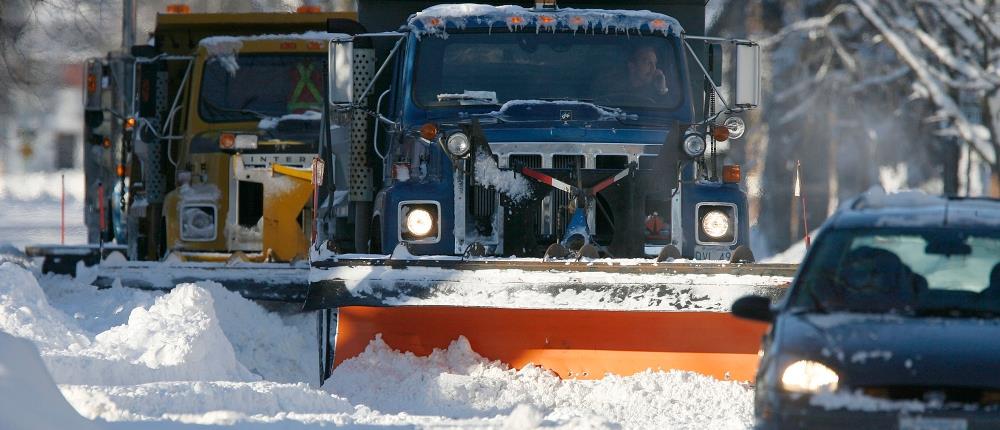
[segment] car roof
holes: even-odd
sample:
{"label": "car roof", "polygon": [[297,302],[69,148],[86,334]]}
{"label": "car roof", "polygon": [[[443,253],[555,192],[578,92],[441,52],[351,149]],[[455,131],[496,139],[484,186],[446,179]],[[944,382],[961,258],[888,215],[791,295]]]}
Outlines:
{"label": "car roof", "polygon": [[893,228],[939,228],[952,227],[976,229],[983,228],[1000,228],[1000,200],[987,198],[946,197],[930,195],[917,191],[906,191],[898,193],[886,193],[881,190],[871,190],[846,203],[831,219],[829,225],[834,228],[870,228],[874,227]]}

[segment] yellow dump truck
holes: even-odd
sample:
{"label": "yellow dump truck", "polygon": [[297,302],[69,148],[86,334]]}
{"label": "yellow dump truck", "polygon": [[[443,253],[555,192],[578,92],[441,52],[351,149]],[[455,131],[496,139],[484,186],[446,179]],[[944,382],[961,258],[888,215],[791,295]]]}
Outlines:
{"label": "yellow dump truck", "polygon": [[[118,279],[134,287],[169,288],[186,277],[218,280],[255,298],[289,298],[285,286],[304,289],[309,247],[316,218],[316,188],[322,181],[336,182],[337,169],[327,169],[319,160],[320,140],[330,136],[320,132],[324,119],[328,45],[333,33],[359,33],[356,13],[326,13],[311,11],[307,13],[167,13],[158,15],[155,31],[147,44],[132,47],[131,51],[88,61],[84,90],[87,107],[87,223],[91,228],[90,245],[73,249],[33,249],[34,253],[48,256],[49,269],[60,265],[73,271],[78,260],[91,263],[115,249],[127,257],[101,261],[98,283]],[[222,273],[239,262],[240,269]]]}

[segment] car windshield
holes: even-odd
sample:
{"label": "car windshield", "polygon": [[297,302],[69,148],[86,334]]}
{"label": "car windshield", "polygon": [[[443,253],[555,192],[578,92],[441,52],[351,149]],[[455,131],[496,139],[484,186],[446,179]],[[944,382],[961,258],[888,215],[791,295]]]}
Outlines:
{"label": "car windshield", "polygon": [[323,74],[326,68],[326,56],[314,54],[242,54],[235,58],[238,67],[232,70],[232,63],[221,57],[212,57],[205,64],[200,93],[199,112],[202,119],[207,122],[226,122],[255,121],[266,118],[274,118],[292,114],[303,114],[311,111],[322,112],[322,95],[325,88]]}
{"label": "car windshield", "polygon": [[825,234],[803,272],[796,292],[791,299],[794,307],[830,312],[837,311],[876,313],[924,314],[946,316],[979,315],[1000,316],[1000,231],[969,232],[952,229],[914,229],[880,230],[836,230]]}
{"label": "car windshield", "polygon": [[612,107],[670,109],[678,107],[684,98],[685,88],[681,74],[682,55],[676,37],[626,35],[622,34],[577,34],[566,32],[497,32],[489,33],[450,33],[447,38],[425,37],[419,42],[416,64],[414,95],[417,105],[429,108],[462,105],[479,105],[494,106],[512,100],[560,100],[583,101]]}

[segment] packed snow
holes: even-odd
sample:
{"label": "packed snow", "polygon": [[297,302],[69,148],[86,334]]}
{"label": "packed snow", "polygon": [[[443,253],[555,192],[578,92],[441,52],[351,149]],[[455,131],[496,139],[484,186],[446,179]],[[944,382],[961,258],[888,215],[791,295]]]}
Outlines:
{"label": "packed snow", "polygon": [[476,154],[475,169],[475,180],[477,184],[494,187],[498,191],[506,195],[515,203],[520,201],[529,197],[532,191],[531,184],[525,177],[508,170],[501,170],[498,166],[496,161],[484,152],[480,152]]}
{"label": "packed snow", "polygon": [[752,423],[752,389],[744,383],[721,381],[689,372],[647,372],[627,377],[609,376],[599,380],[563,380],[540,368],[511,369],[478,356],[463,337],[455,340],[450,347],[423,358],[390,349],[380,338],[372,342],[364,353],[338,367],[322,389],[316,386],[315,316],[274,305],[269,310],[211,282],[183,283],[168,293],[134,290],[119,286],[98,290],[81,279],[37,274],[37,266],[0,263],[0,332],[0,369],[34,365],[37,371],[15,373],[22,379],[11,380],[8,373],[0,372],[0,385],[14,383],[24,387],[16,392],[0,389],[0,408],[10,405],[10,411],[32,410],[18,408],[17,397],[31,389],[33,398],[45,398],[51,414],[0,413],[0,428],[86,428],[70,408],[60,411],[59,392],[80,416],[94,420],[95,428],[175,428],[193,424],[278,428],[310,428],[318,426],[414,426],[428,428],[619,428],[748,428]]}

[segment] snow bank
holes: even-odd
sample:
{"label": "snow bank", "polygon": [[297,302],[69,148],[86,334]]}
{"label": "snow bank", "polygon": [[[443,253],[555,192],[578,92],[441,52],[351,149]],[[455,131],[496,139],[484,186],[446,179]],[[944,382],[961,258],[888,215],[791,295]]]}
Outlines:
{"label": "snow bank", "polygon": [[70,385],[61,387],[66,398],[83,416],[93,419],[99,418],[109,421],[164,420],[209,424],[229,424],[252,420],[253,416],[265,416],[276,417],[268,421],[279,421],[282,416],[300,414],[322,414],[328,419],[341,414],[340,420],[348,419],[355,411],[355,407],[345,400],[318,389],[311,388],[305,383],[285,384],[263,381],[255,382],[198,381],[194,382],[160,382],[123,386],[102,386]]}
{"label": "snow bank", "polygon": [[[257,378],[237,361],[234,350],[220,327],[213,304],[213,298],[205,289],[195,284],[183,284],[156,300],[148,309],[139,307],[132,310],[127,323],[98,334],[92,347],[85,351],[81,361],[59,355],[55,363],[66,364],[65,368],[53,369],[57,379],[65,383],[90,383],[95,380],[105,384],[111,383],[122,384],[162,380],[252,380]],[[117,366],[104,375],[97,374],[87,365],[106,364]],[[120,366],[117,362],[125,362],[130,366]],[[124,372],[119,369],[131,369]]]}
{"label": "snow bank", "polygon": [[63,176],[65,174],[65,190],[67,200],[83,201],[84,197],[85,180],[82,170],[68,170],[57,172],[34,172],[19,174],[0,175],[0,201],[5,200],[33,201],[49,199],[58,201],[61,197]]}
{"label": "snow bank", "polygon": [[[0,333],[0,428],[87,428],[73,421],[46,426],[44,419],[80,419],[61,411],[51,389],[44,399],[32,393],[45,391],[55,379],[69,403],[85,417],[106,420],[111,428],[175,428],[185,423],[297,429],[324,425],[347,426],[412,426],[436,428],[526,428],[549,427],[582,428],[746,428],[752,424],[751,387],[686,372],[647,372],[627,377],[612,376],[592,381],[563,380],[535,366],[516,370],[478,356],[464,338],[426,358],[392,350],[378,338],[362,354],[338,367],[323,390],[304,383],[315,378],[314,314],[278,315],[211,282],[181,285],[166,294],[112,287],[104,290],[61,276],[42,276],[37,282],[27,270],[15,264],[0,264],[0,331],[22,333],[36,343],[52,377],[47,377],[35,358],[35,371],[14,371],[9,356],[24,348],[8,346],[9,336]],[[16,402],[26,399],[46,407],[46,416]],[[26,418],[27,427],[7,423]]]}
{"label": "snow bank", "polygon": [[627,377],[609,376],[599,380],[562,380],[547,371],[531,366],[516,371],[498,362],[490,362],[474,352],[465,338],[456,339],[447,350],[436,350],[426,358],[393,350],[378,337],[357,357],[346,361],[335,370],[325,386],[334,394],[384,413],[401,413],[467,418],[481,416],[507,415],[507,424],[517,428],[563,425],[570,427],[683,428],[747,428],[752,420],[752,389],[746,384],[722,381],[689,372],[646,372]]}
{"label": "snow bank", "polygon": [[[785,250],[777,254],[762,260],[761,263],[783,263],[794,264],[801,263],[805,255],[808,250],[805,244],[805,239],[801,239],[793,244]],[[811,239],[814,240],[819,233],[820,229],[816,229],[809,233]]]}
{"label": "snow bank", "polygon": [[214,282],[204,282],[198,284],[211,294],[219,321],[228,343],[232,345],[238,361],[244,365],[252,372],[270,381],[287,382],[313,381],[316,377],[315,316],[311,314],[299,314],[284,318],[271,312]]}
{"label": "snow bank", "polygon": [[0,331],[31,340],[42,348],[69,348],[78,349],[89,346],[90,342],[86,335],[76,327],[74,323],[61,312],[50,305],[33,274],[21,266],[10,263],[1,263],[0,268]]}
{"label": "snow bank", "polygon": [[85,430],[100,428],[96,424],[82,418],[67,402],[56,386],[41,360],[37,348],[29,341],[0,332],[0,428],[7,430],[76,429]]}

